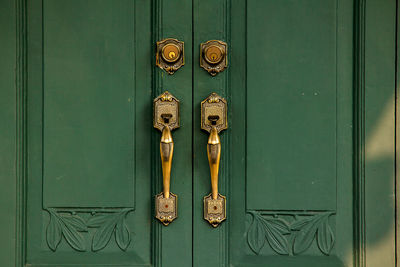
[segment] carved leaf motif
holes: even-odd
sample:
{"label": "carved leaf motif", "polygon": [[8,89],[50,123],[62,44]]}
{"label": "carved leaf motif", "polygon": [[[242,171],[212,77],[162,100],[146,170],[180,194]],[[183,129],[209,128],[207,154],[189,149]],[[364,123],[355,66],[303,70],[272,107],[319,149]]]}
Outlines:
{"label": "carved leaf motif", "polygon": [[296,220],[291,224],[290,228],[293,230],[300,230],[305,226],[311,221],[313,220],[313,216],[306,216],[308,217],[304,217],[298,220]]}
{"label": "carved leaf motif", "polygon": [[247,233],[247,241],[250,248],[257,254],[259,254],[266,241],[275,252],[282,255],[287,255],[300,254],[309,248],[313,242],[315,240],[322,253],[329,255],[335,243],[334,234],[329,222],[329,217],[335,213],[333,212],[324,212],[317,214],[302,216],[294,215],[294,221],[292,221],[290,225],[286,220],[280,218],[276,215],[271,214],[263,215],[255,211],[251,211],[247,213],[251,215],[252,221]]}
{"label": "carved leaf motif", "polygon": [[83,237],[74,226],[70,222],[66,221],[61,221],[61,226],[63,235],[71,247],[78,251],[86,251],[86,246],[85,241]]}
{"label": "carved leaf motif", "polygon": [[99,226],[98,230],[94,234],[92,242],[92,250],[96,252],[104,248],[109,242],[114,231],[117,244],[122,250],[126,250],[130,242],[130,235],[129,230],[125,222],[125,218],[127,214],[132,209],[125,209],[121,211],[116,213],[99,214],[94,216],[88,222],[89,227],[95,227]]}
{"label": "carved leaf motif", "polygon": [[264,218],[259,214],[255,212],[251,212],[253,219],[252,225],[250,227],[248,233],[248,243],[251,249],[258,255],[260,251],[263,246],[264,246],[266,239],[273,250],[279,254],[284,255],[289,254],[289,248],[287,238],[283,235],[290,234],[290,230],[288,225],[285,221],[278,218]]}
{"label": "carved leaf motif", "polygon": [[282,220],[278,219],[264,219],[263,217],[263,221],[266,228],[266,236],[271,248],[279,254],[284,255],[288,255],[289,253],[288,241],[287,240],[283,235],[284,234],[290,234],[289,226]]}
{"label": "carved leaf motif", "polygon": [[51,212],[50,215],[50,220],[49,224],[47,228],[46,235],[47,243],[51,250],[56,251],[56,250],[58,246],[61,241],[62,235],[61,228],[56,217]]}
{"label": "carved leaf motif", "polygon": [[83,232],[87,232],[88,230],[88,229],[84,221],[81,217],[73,215],[66,215],[68,216],[63,216],[64,221],[69,224],[73,227],[78,231]]}
{"label": "carved leaf motif", "polygon": [[317,231],[318,232],[317,237],[317,243],[320,249],[324,254],[329,255],[334,243],[334,237],[333,232],[330,226],[329,225],[329,216],[330,215],[326,216],[322,219]]}
{"label": "carved leaf motif", "polygon": [[99,227],[105,223],[109,218],[109,214],[107,213],[103,214],[97,214],[91,217],[87,220],[87,226],[90,227]]}
{"label": "carved leaf motif", "polygon": [[88,227],[99,229],[94,233],[92,241],[92,251],[98,251],[104,248],[109,242],[113,233],[115,233],[115,239],[118,246],[125,251],[129,245],[131,240],[130,233],[125,221],[126,216],[133,209],[127,208],[116,212],[110,212],[94,213],[95,215],[90,217],[86,222],[79,216],[74,213],[71,214],[70,211],[62,211],[60,212],[55,209],[47,209],[50,215],[50,221],[47,227],[46,234],[46,238],[49,248],[55,252],[63,236],[69,245],[77,251],[86,251],[86,242],[84,236],[79,232],[88,232]]}
{"label": "carved leaf motif", "polygon": [[[299,254],[303,252],[308,249],[313,241],[318,230],[322,222],[326,219],[326,223],[328,223],[327,219],[332,213],[325,213],[316,215],[310,218],[304,218],[302,222],[298,222],[292,229],[300,229],[295,236],[294,241],[293,248],[295,254]],[[320,242],[329,242],[327,236],[325,236],[320,238],[326,238],[326,241],[322,240]],[[334,245],[329,243],[328,246],[326,243],[326,249]],[[323,236],[326,233],[322,233]]]}
{"label": "carved leaf motif", "polygon": [[58,248],[57,247],[61,240],[61,234],[64,236],[68,244],[73,248],[78,251],[86,251],[86,247],[84,238],[78,231],[88,231],[82,219],[76,215],[62,214],[57,213],[54,209],[47,209],[50,214],[50,222],[46,234],[47,242],[50,248],[54,251]]}
{"label": "carved leaf motif", "polygon": [[130,233],[128,228],[124,220],[122,219],[120,220],[119,220],[116,226],[116,234],[115,232],[116,241],[118,245],[121,249],[125,251],[129,245],[130,241]]}
{"label": "carved leaf motif", "polygon": [[250,248],[257,254],[258,254],[265,243],[265,229],[259,218],[260,216],[254,212],[251,212],[253,220],[251,225],[247,233],[247,241],[249,245]]}
{"label": "carved leaf motif", "polygon": [[109,217],[99,228],[96,232],[93,237],[92,246],[92,250],[94,251],[98,251],[102,249],[107,245],[110,240],[116,226],[117,221],[120,214],[109,214],[108,217]]}
{"label": "carved leaf motif", "polygon": [[287,222],[279,218],[261,218],[267,223],[269,227],[271,227],[275,229],[281,234],[290,234],[290,228]]}

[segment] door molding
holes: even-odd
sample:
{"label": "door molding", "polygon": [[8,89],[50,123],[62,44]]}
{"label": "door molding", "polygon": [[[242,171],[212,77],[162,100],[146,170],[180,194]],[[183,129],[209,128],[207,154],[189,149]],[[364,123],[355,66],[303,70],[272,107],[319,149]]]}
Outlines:
{"label": "door molding", "polygon": [[16,186],[16,234],[16,260],[15,258],[16,267],[24,266],[26,253],[25,249],[26,239],[26,200],[27,154],[27,70],[27,0],[15,0],[16,10],[16,64],[16,121]]}
{"label": "door molding", "polygon": [[354,65],[354,123],[354,149],[354,183],[354,214],[355,222],[353,226],[354,230],[354,239],[355,255],[354,255],[356,266],[365,266],[365,208],[365,112],[365,34],[366,18],[365,14],[366,0],[354,0],[354,7]]}
{"label": "door molding", "polygon": [[[396,237],[398,245],[398,219],[394,213],[397,208],[398,191],[396,187],[397,170],[395,169],[396,159],[396,115],[398,108],[396,101],[396,63],[397,11],[397,1],[378,1],[354,0],[354,9],[354,113],[353,124],[354,164],[353,171],[354,197],[354,260],[355,266],[362,267],[380,264],[384,265],[396,262]],[[376,129],[382,130],[381,122],[382,118],[390,120],[390,124],[386,125],[385,132],[380,132],[375,141],[383,142],[388,139],[389,146],[383,145],[388,149],[379,161],[375,158],[374,143],[370,141],[376,133]],[[372,188],[378,179],[382,184],[388,182],[391,183],[382,189],[387,189],[378,195]],[[385,244],[386,250],[378,247],[379,251],[373,251],[378,240]],[[379,202],[383,213],[377,217],[378,208],[374,206],[372,202]],[[383,220],[391,228],[386,230],[379,226]],[[386,170],[385,175],[378,175],[378,170]],[[387,31],[384,32],[380,30],[383,24]],[[393,199],[384,194],[393,195]],[[383,237],[387,238],[382,242]],[[380,252],[381,256],[377,257]],[[379,38],[375,37],[379,34]]]}

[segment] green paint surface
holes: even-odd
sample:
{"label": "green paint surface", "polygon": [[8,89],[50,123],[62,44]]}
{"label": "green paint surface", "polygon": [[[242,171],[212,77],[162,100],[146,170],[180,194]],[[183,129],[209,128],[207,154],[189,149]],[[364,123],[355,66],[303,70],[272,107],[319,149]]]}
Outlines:
{"label": "green paint surface", "polygon": [[[43,62],[44,66],[43,101],[44,207],[133,207],[135,196],[135,152],[136,147],[135,124],[135,102],[144,100],[136,98],[137,89],[135,82],[135,48],[134,1],[120,0],[115,2],[105,1],[44,1],[43,12]],[[90,194],[85,193],[90,190]]]}
{"label": "green paint surface", "polygon": [[[353,1],[349,0],[264,0],[167,0],[56,0],[6,1],[0,3],[6,15],[0,17],[0,27],[2,34],[0,72],[0,130],[1,204],[0,235],[3,241],[0,259],[0,266],[64,267],[73,266],[121,267],[150,266],[321,267],[356,267],[395,266],[396,200],[395,138],[396,40],[396,2],[392,0]],[[171,179],[171,191],[178,195],[178,218],[166,228],[154,218],[154,195],[163,190],[159,150],[160,132],[152,127],[152,99],[167,90],[180,100],[181,115],[180,128],[172,132],[175,145]],[[227,220],[214,229],[203,218],[203,199],[211,190],[206,148],[208,134],[200,129],[200,103],[213,91],[228,101],[228,129],[221,132],[222,150],[218,191],[227,197]],[[155,42],[165,38],[176,38],[185,42],[185,65],[172,76],[155,66]],[[228,42],[228,68],[213,78],[199,66],[200,44],[213,39]],[[27,15],[26,47],[22,41],[25,4]],[[365,4],[365,13],[357,14],[361,4]],[[360,39],[360,29],[365,25],[365,36]],[[356,247],[359,240],[364,250],[359,252]],[[365,199],[365,208],[356,206]],[[356,228],[365,225],[364,231]]]}

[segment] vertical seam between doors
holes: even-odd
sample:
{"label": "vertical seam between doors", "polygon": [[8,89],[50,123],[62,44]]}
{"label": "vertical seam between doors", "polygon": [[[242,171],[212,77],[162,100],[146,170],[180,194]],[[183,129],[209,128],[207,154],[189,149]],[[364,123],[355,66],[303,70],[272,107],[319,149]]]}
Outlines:
{"label": "vertical seam between doors", "polygon": [[191,20],[192,26],[191,24],[192,30],[191,40],[192,46],[191,44],[192,54],[192,73],[191,77],[192,81],[191,93],[192,101],[192,121],[192,134],[191,138],[192,144],[192,155],[191,159],[192,171],[192,204],[192,223],[191,221],[192,229],[192,262],[192,267],[194,266],[194,208],[194,183],[194,137],[195,127],[194,123],[195,115],[195,111],[194,106],[195,108],[194,97],[194,69],[195,61],[194,63],[195,58],[194,53],[194,0],[192,0],[191,11]]}

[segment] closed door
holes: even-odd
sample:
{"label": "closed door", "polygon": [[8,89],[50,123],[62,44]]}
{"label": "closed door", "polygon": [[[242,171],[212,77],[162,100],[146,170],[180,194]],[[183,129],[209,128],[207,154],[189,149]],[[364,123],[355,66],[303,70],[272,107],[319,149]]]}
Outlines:
{"label": "closed door", "polygon": [[[26,181],[18,195],[23,202],[20,213],[23,234],[18,237],[23,263],[30,266],[283,266],[395,266],[395,152],[394,148],[395,36],[395,2],[388,1],[366,10],[362,3],[345,0],[192,1],[100,0],[35,0],[27,2],[26,105],[26,152]],[[180,127],[172,132],[174,144],[170,190],[178,196],[178,217],[166,227],[155,218],[154,196],[163,190],[160,154],[160,134],[153,126],[153,99],[165,91],[172,93],[180,102]],[[221,140],[221,159],[219,167],[219,192],[226,197],[226,220],[214,227],[204,219],[203,198],[211,192],[210,166],[207,157],[208,133],[201,129],[201,103],[213,92],[227,100],[227,129],[218,133]],[[183,42],[184,65],[171,74],[156,66],[156,42],[167,38],[175,38]],[[227,42],[227,68],[214,76],[200,66],[201,44],[211,40]],[[380,25],[372,25],[365,18],[366,14]],[[373,36],[380,36],[378,44]]]}

